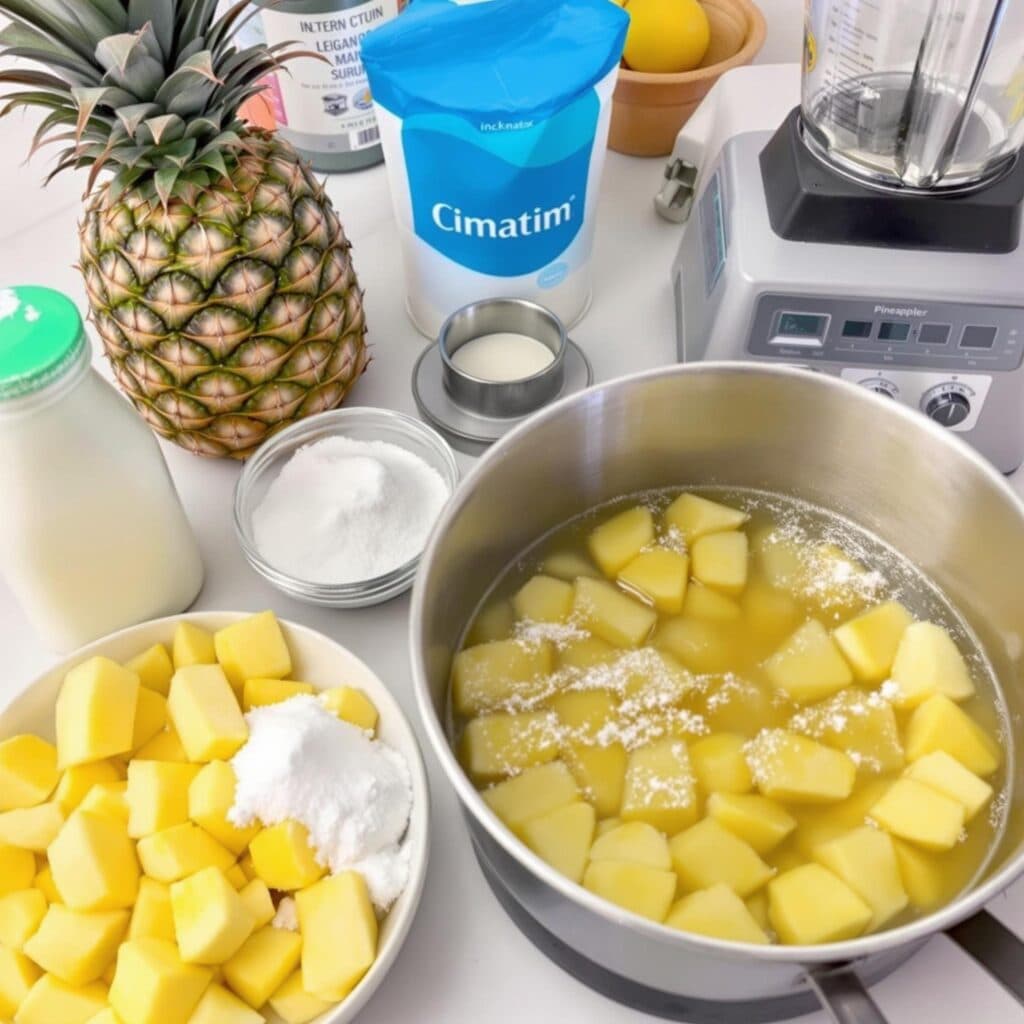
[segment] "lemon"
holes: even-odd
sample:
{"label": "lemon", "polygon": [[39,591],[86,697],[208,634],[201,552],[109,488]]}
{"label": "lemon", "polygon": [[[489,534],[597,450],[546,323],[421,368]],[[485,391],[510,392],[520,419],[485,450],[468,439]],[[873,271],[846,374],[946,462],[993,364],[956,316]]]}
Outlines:
{"label": "lemon", "polygon": [[624,58],[629,67],[640,72],[669,73],[691,70],[699,65],[707,50],[710,39],[710,30],[707,16],[697,0],[626,0],[625,7],[631,18],[624,50]]}

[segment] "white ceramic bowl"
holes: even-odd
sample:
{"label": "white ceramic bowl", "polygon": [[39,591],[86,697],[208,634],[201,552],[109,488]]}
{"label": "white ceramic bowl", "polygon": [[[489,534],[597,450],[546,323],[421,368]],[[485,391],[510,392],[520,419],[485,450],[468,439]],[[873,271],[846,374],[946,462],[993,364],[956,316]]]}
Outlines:
{"label": "white ceramic bowl", "polygon": [[[412,775],[413,807],[406,841],[411,846],[410,875],[407,886],[381,924],[377,958],[368,972],[344,1001],[312,1024],[347,1024],[355,1019],[392,966],[407,935],[420,900],[428,863],[429,791],[421,754],[412,728],[385,684],[359,659],[331,639],[300,625],[284,621],[280,622],[294,661],[293,676],[323,689],[347,683],[363,690],[379,710],[378,737],[404,755]],[[0,741],[18,733],[30,732],[54,740],[54,706],[64,675],[76,664],[97,654],[123,662],[156,643],[170,644],[176,624],[185,620],[212,631],[247,617],[250,613],[210,612],[174,616],[133,626],[87,645],[66,658],[31,684],[0,713]],[[264,1009],[273,1024],[280,1024],[280,1018]]]}

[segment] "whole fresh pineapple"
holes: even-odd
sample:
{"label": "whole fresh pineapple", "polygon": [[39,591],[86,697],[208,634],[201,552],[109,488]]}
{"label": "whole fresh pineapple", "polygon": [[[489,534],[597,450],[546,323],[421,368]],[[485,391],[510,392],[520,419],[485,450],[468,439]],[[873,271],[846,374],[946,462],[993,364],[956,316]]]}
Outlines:
{"label": "whole fresh pineapple", "polygon": [[81,267],[95,324],[122,388],[156,432],[201,455],[246,458],[271,433],[301,417],[337,407],[368,363],[362,297],[350,259],[350,245],[323,189],[288,144],[239,120],[238,107],[260,90],[259,80],[286,60],[311,54],[232,45],[233,36],[248,15],[243,0],[217,19],[216,0],[0,0],[0,10],[14,22],[0,33],[1,56],[39,62],[47,71],[18,66],[0,72],[0,80],[23,88],[6,96],[2,114],[24,106],[46,111],[34,143],[65,142],[52,176],[67,168],[90,168],[81,243]]}

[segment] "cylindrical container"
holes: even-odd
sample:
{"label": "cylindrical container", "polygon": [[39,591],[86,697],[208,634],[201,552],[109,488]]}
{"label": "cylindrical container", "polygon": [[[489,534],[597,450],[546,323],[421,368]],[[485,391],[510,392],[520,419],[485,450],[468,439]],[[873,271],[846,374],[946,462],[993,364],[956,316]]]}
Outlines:
{"label": "cylindrical container", "polygon": [[261,10],[260,17],[268,46],[291,42],[321,57],[290,61],[286,70],[275,75],[270,87],[279,134],[318,170],[331,172],[359,170],[384,160],[379,131],[361,55],[361,42],[366,33],[398,15],[405,0],[253,0]]}
{"label": "cylindrical container", "polygon": [[873,185],[915,189],[962,188],[986,181],[1004,169],[1024,142],[1024,85],[1020,45],[1024,34],[1024,6],[1015,0],[903,0],[896,2],[851,3],[846,0],[811,0],[807,7],[802,112],[805,136],[815,151],[827,161]]}
{"label": "cylindrical container", "polygon": [[199,550],[154,435],[123,398],[90,367],[90,350],[76,306],[62,294],[38,286],[0,290],[0,571],[40,634],[57,650],[67,651],[123,627],[155,617],[181,612],[194,600],[202,584],[203,571]]}

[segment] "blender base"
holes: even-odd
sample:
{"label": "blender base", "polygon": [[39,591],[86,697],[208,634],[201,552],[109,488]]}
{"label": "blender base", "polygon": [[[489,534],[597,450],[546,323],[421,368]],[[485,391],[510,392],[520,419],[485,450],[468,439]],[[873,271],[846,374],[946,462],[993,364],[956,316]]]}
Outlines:
{"label": "blender base", "polygon": [[813,993],[802,993],[786,996],[744,1001],[714,1001],[685,997],[649,987],[621,976],[583,956],[537,922],[509,891],[474,833],[473,848],[484,877],[495,896],[511,920],[539,951],[582,984],[602,995],[631,1009],[668,1020],[697,1024],[755,1024],[792,1019],[821,1009],[821,1004]]}
{"label": "blender base", "polygon": [[761,153],[760,162],[771,226],[778,236],[793,241],[976,253],[1010,253],[1018,247],[1024,203],[1024,159],[1019,159],[995,181],[970,191],[926,193],[869,187],[828,166],[811,152],[801,135],[799,108],[792,111]]}

